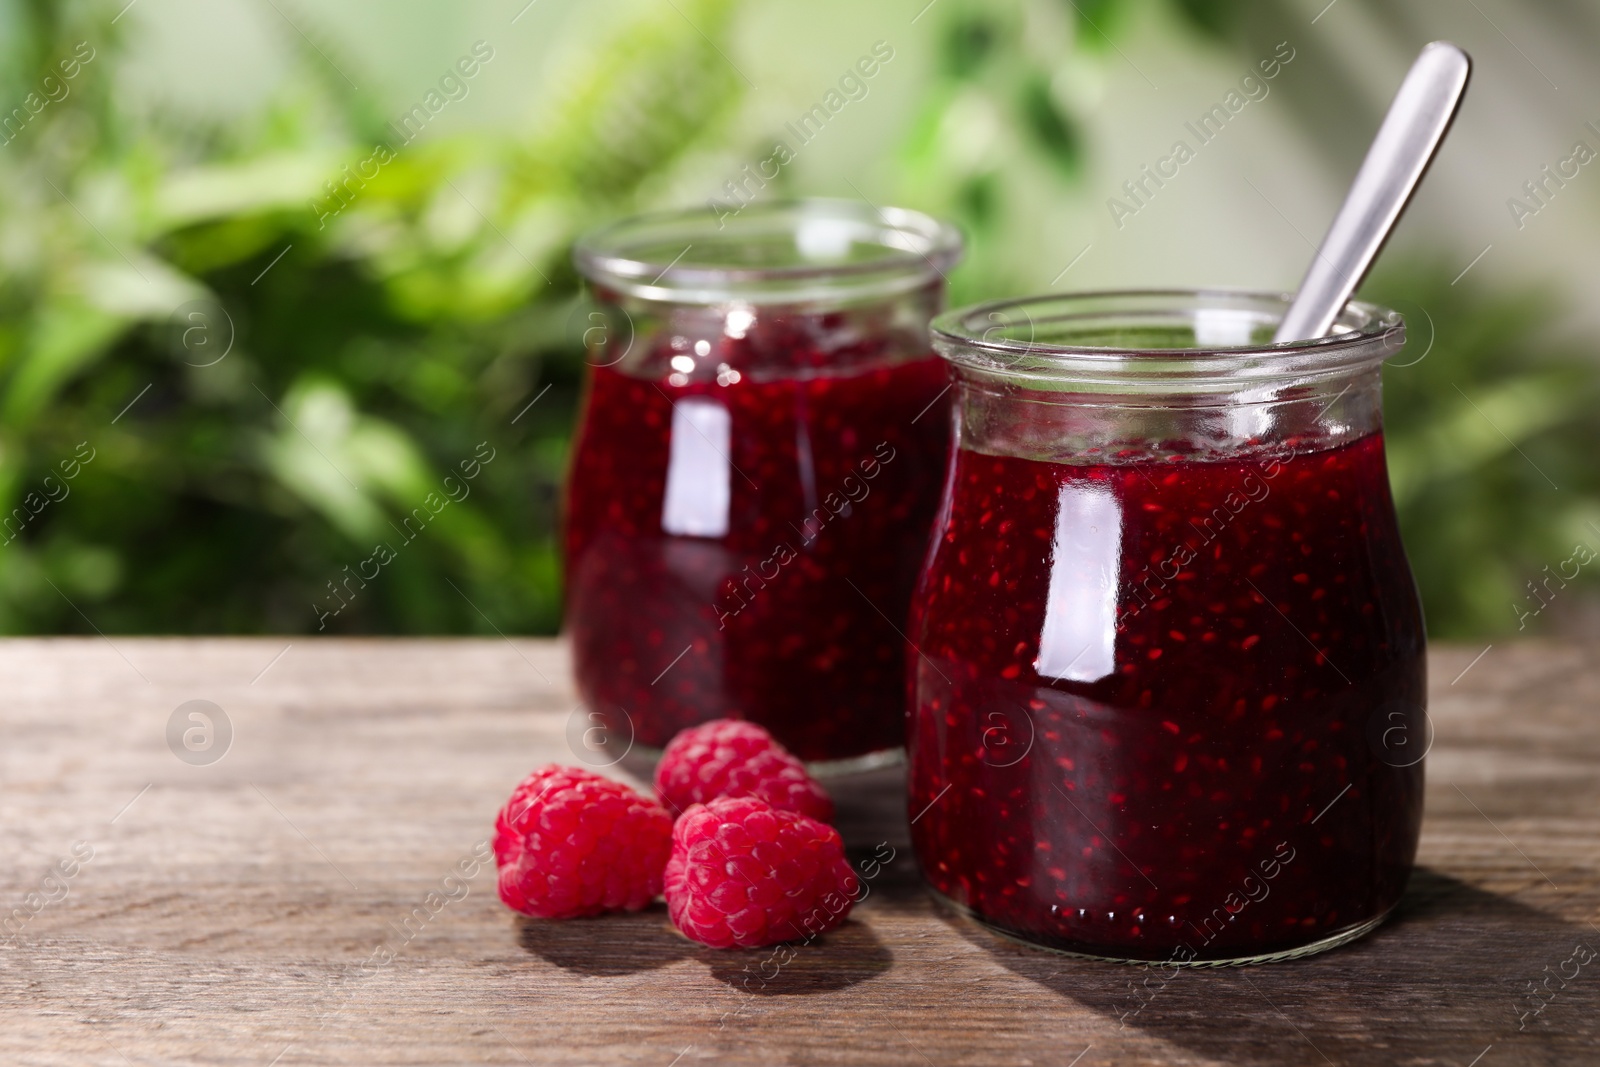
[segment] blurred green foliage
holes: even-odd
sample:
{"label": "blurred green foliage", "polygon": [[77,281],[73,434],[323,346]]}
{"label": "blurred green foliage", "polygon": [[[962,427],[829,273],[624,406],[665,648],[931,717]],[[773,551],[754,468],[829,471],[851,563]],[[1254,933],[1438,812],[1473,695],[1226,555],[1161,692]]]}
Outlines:
{"label": "blurred green foliage", "polygon": [[[651,205],[650,183],[685,155],[725,141],[743,84],[723,58],[737,11],[731,0],[644,5],[590,47],[569,49],[561,102],[521,136],[427,136],[410,144],[306,42],[305,73],[252,122],[207,129],[127,112],[109,78],[117,34],[105,10],[38,0],[4,2],[0,100],[22,102],[84,40],[97,55],[0,150],[0,508],[14,516],[0,547],[0,630],[8,632],[552,632],[560,620],[555,505],[580,383],[583,306],[566,251],[588,225]],[[1523,585],[1585,537],[1597,480],[1594,366],[1586,350],[1547,335],[1552,311],[1533,296],[1490,296],[1426,262],[1389,270],[1366,291],[1438,329],[1426,359],[1386,372],[1395,490],[1434,633],[1453,636],[1511,631]],[[960,302],[1000,294],[1018,282],[1001,236],[1018,204],[1010,182],[1026,168],[1064,187],[1080,182],[1089,145],[1051,77],[1071,48],[1110,48],[1128,5],[1117,0],[1059,0],[1051,33],[1019,3],[947,2],[932,9],[942,47],[916,116],[888,160],[897,202],[956,218],[970,235],[971,255],[951,294]],[[1173,1],[1226,47],[1229,5],[1212,0]],[[989,129],[991,149],[973,153],[965,131],[975,121]],[[368,581],[375,549],[381,543],[395,555]],[[372,170],[380,144],[393,156]]]}
{"label": "blurred green foliage", "polygon": [[[5,99],[21,101],[56,60],[87,39],[102,53],[0,156],[0,343],[0,503],[23,510],[0,557],[0,628],[11,632],[305,632],[550,632],[557,626],[559,585],[552,519],[579,382],[577,286],[565,256],[576,231],[630,209],[638,184],[715,129],[738,93],[715,51],[732,11],[727,0],[682,0],[694,27],[669,6],[624,25],[563,73],[564,103],[524,140],[431,137],[410,143],[313,53],[302,58],[316,80],[298,85],[250,128],[192,130],[124,114],[102,76],[115,35],[106,15],[74,19],[53,3],[12,4]],[[62,476],[82,441],[95,457],[68,482]],[[396,555],[371,581],[375,545]],[[490,454],[469,483],[460,467]],[[372,172],[378,144],[393,156]]]}
{"label": "blurred green foliage", "polygon": [[[1591,341],[1561,335],[1559,310],[1546,290],[1491,294],[1467,283],[1450,284],[1459,269],[1443,262],[1390,263],[1363,287],[1362,296],[1395,308],[1407,316],[1408,346],[1385,371],[1385,412],[1391,480],[1410,557],[1423,597],[1431,635],[1461,637],[1548,631],[1560,612],[1571,612],[1584,592],[1597,588],[1595,566],[1584,567],[1571,591],[1561,582],[1531,593],[1527,585],[1541,582],[1582,544],[1600,554],[1600,422],[1592,414],[1600,405],[1600,382]],[[1524,631],[1520,611],[1531,613]]]}

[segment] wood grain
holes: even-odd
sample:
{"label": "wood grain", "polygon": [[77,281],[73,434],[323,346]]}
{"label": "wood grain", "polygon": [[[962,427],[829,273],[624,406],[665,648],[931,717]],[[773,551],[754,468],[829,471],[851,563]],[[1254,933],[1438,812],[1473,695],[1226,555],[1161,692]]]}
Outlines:
{"label": "wood grain", "polygon": [[[834,785],[848,846],[860,857],[886,842],[897,852],[847,925],[774,968],[767,952],[714,952],[675,935],[663,910],[563,924],[519,920],[496,901],[491,867],[460,879],[512,783],[541,761],[572,761],[565,736],[574,698],[563,645],[545,641],[322,641],[288,640],[117,640],[3,642],[0,910],[17,934],[0,947],[0,1062],[11,1064],[640,1064],[1053,1064],[1566,1064],[1600,1059],[1600,959],[1581,969],[1519,1033],[1526,985],[1561,967],[1580,943],[1600,950],[1600,674],[1592,647],[1545,644],[1497,645],[1451,685],[1482,647],[1436,649],[1431,659],[1434,744],[1419,870],[1397,919],[1363,942],[1304,962],[1149,979],[1143,1008],[1132,987],[1154,972],[1077,961],[1011,944],[935,907],[921,890],[910,855],[897,770]],[[165,742],[169,715],[192,698],[223,706],[235,730],[226,758],[205,767],[179,762]],[[78,843],[94,852],[70,877],[46,878]]]}

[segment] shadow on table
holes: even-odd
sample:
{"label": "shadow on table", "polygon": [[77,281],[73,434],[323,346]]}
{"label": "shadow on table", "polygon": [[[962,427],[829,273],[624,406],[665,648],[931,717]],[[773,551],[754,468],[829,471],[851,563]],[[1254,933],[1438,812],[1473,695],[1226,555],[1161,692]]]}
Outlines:
{"label": "shadow on table", "polygon": [[[1483,1067],[1506,1063],[1584,1063],[1600,1049],[1600,955],[1600,933],[1432,871],[1419,869],[1392,920],[1360,942],[1305,960],[1243,968],[1178,971],[1083,961],[1015,944],[950,911],[940,909],[945,921],[1012,971],[1133,1029],[1222,1063],[1470,1064],[1491,1045],[1496,1051]],[[1549,990],[1532,1000],[1533,988]]]}
{"label": "shadow on table", "polygon": [[661,968],[694,955],[696,947],[672,928],[664,904],[657,902],[641,912],[608,915],[576,920],[544,920],[518,916],[516,921],[518,942],[523,949],[566,971],[582,975],[612,977]]}
{"label": "shadow on table", "polygon": [[867,925],[852,919],[815,940],[749,950],[702,950],[701,959],[707,963],[713,976],[733,988],[759,996],[800,996],[839,991],[884,974],[893,966],[893,956]]}
{"label": "shadow on table", "polygon": [[869,926],[853,919],[811,941],[754,949],[713,949],[691,943],[672,928],[664,905],[658,902],[642,912],[557,921],[517,917],[517,942],[526,951],[568,972],[589,977],[614,977],[656,969],[693,957],[706,965],[714,977],[732,987],[760,996],[807,995],[841,990],[888,972],[894,959]]}

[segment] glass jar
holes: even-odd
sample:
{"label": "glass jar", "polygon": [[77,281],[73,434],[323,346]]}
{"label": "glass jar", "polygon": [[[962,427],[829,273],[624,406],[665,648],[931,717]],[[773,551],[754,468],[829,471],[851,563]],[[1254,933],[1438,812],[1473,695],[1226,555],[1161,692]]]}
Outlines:
{"label": "glass jar", "polygon": [[1403,322],[1395,312],[1352,301],[1328,338],[1277,346],[1270,339],[1288,304],[1282,296],[1213,292],[1124,292],[1042,297],[951,312],[933,323],[934,348],[957,369],[956,449],[908,631],[916,649],[908,742],[913,843],[932,889],[993,929],[1029,942],[1094,958],[1186,964],[1257,962],[1309,954],[1351,940],[1376,926],[1399,900],[1418,845],[1427,734],[1423,620],[1389,492],[1381,427],[1380,364],[1403,345]]}
{"label": "glass jar", "polygon": [[575,264],[593,284],[600,316],[589,336],[590,373],[575,440],[565,505],[566,618],[580,693],[592,712],[645,748],[659,748],[683,728],[718,716],[755,720],[803,759],[828,770],[896,759],[903,741],[906,613],[938,496],[948,445],[948,370],[928,345],[927,322],[942,304],[945,271],[960,257],[960,235],[924,214],[842,201],[807,200],[745,207],[739,213],[696,211],[636,218],[588,235],[576,247]]}

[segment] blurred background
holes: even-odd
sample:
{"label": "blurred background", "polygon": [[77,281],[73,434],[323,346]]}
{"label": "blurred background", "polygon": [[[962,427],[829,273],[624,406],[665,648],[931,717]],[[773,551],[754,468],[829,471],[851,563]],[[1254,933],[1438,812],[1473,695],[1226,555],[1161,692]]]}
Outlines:
{"label": "blurred background", "polygon": [[[583,296],[567,257],[576,232],[637,210],[757,197],[834,194],[952,216],[970,236],[969,259],[952,276],[952,303],[1044,290],[1167,285],[1293,288],[1406,68],[1423,42],[1448,37],[1474,54],[1475,78],[1456,128],[1364,295],[1408,316],[1410,346],[1385,372],[1391,471],[1433,637],[1600,631],[1600,417],[1600,65],[1600,8],[1590,0],[815,0],[495,0],[399,5],[372,0],[0,0],[0,611],[0,629],[13,633],[551,633],[560,623],[555,507],[582,376]],[[462,461],[478,461],[478,477],[353,598],[332,593]],[[1194,150],[1172,178],[1127,191],[1181,139]],[[1229,118],[1203,145],[1189,128],[1217,105]],[[808,140],[789,127],[818,104],[831,116]],[[782,143],[789,158],[772,179],[749,179]],[[881,61],[873,77],[841,81],[869,54]]]}

